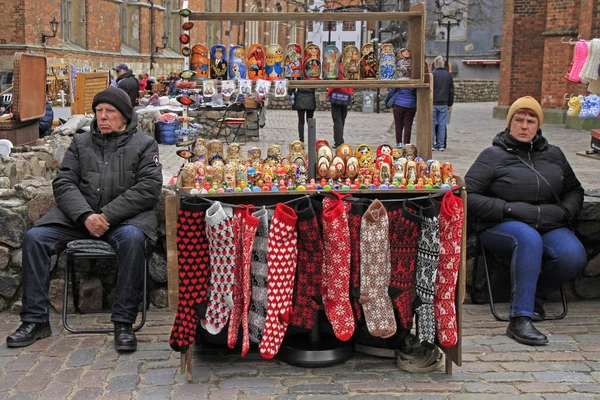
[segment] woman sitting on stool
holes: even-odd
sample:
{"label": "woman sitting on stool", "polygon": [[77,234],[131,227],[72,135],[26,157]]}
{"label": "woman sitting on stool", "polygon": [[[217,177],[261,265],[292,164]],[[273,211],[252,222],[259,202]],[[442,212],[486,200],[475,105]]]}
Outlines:
{"label": "woman sitting on stool", "polygon": [[576,277],[583,269],[587,261],[584,247],[569,228],[576,221],[583,202],[584,191],[560,148],[549,144],[542,134],[540,127],[543,121],[543,112],[539,103],[532,96],[518,98],[510,107],[507,119],[508,128],[494,137],[493,145],[482,152],[465,176],[468,195],[468,213],[476,222],[476,228],[485,249],[493,254],[505,256],[512,254],[510,269],[511,277],[511,309],[507,335],[521,344],[538,345],[549,343],[547,337],[535,328],[531,320],[544,318],[543,304],[548,295],[566,282]]}

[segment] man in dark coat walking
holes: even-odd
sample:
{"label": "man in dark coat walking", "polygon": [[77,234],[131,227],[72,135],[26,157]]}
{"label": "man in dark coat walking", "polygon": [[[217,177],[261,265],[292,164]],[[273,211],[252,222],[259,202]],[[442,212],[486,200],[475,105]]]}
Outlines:
{"label": "man in dark coat walking", "polygon": [[137,100],[139,96],[140,87],[138,80],[135,76],[132,71],[130,71],[127,65],[123,63],[119,63],[114,69],[117,75],[117,87],[125,91],[129,95],[131,102],[132,106],[136,106],[138,104]]}
{"label": "man in dark coat walking", "polygon": [[111,318],[114,324],[115,348],[121,350],[136,351],[137,343],[132,327],[138,313],[138,304],[142,290],[146,253],[146,242],[156,242],[157,218],[155,208],[162,190],[162,173],[156,140],[137,130],[137,118],[127,94],[123,90],[111,87],[94,96],[92,105],[95,115],[89,132],[75,135],[53,182],[53,191],[57,206],[49,211],[26,233],[23,243],[22,278],[23,290],[21,318],[22,324],[6,341],[7,347],[24,347],[51,335],[48,294],[52,256],[63,251],[69,241],[81,239],[100,239],[110,244],[117,255],[119,269]]}

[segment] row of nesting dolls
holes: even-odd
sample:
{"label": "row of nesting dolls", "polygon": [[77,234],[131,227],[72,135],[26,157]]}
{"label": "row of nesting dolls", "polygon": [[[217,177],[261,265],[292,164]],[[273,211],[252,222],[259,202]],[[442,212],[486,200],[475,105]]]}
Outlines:
{"label": "row of nesting dolls", "polygon": [[196,73],[193,80],[214,79],[220,80],[233,79],[256,79],[276,80],[285,79],[326,80],[347,79],[345,80],[370,79],[390,80],[395,79],[407,79],[411,77],[411,53],[406,47],[395,51],[392,44],[383,44],[378,53],[373,44],[365,44],[360,51],[355,45],[346,45],[341,52],[335,45],[326,45],[321,58],[321,48],[315,43],[308,44],[303,52],[299,44],[291,43],[286,46],[285,51],[278,43],[264,47],[258,43],[250,46],[247,56],[244,47],[235,44],[230,50],[228,59],[226,48],[221,44],[213,45],[209,53],[207,46],[200,44],[184,48],[184,55],[190,55],[190,69]]}

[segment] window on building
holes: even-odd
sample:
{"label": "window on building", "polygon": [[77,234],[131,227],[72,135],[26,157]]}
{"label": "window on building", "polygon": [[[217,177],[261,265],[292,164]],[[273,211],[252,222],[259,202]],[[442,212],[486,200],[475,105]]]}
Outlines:
{"label": "window on building", "polygon": [[86,48],[86,23],[85,2],[78,0],[62,0],[61,4],[62,26],[62,41],[74,44],[83,48]]}
{"label": "window on building", "polygon": [[165,9],[163,16],[163,27],[164,33],[169,38],[167,47],[178,51],[180,45],[179,40],[179,34],[181,30],[181,18],[179,14],[180,0],[163,0],[163,5]]}
{"label": "window on building", "polygon": [[313,21],[307,21],[306,23],[307,31],[309,32],[313,32]]}
{"label": "window on building", "polygon": [[355,31],[356,29],[356,21],[343,21],[343,31]]}
{"label": "window on building", "polygon": [[139,6],[135,4],[129,4],[134,2],[130,0],[126,0],[121,6],[121,43],[126,45],[139,52],[140,50],[140,13]]}
{"label": "window on building", "polygon": [[335,21],[326,21],[328,22],[324,22],[324,31],[336,31],[336,25],[337,25]]}
{"label": "window on building", "polygon": [[345,47],[350,46],[356,46],[356,45],[355,41],[342,41],[342,49],[341,49],[342,51]]}

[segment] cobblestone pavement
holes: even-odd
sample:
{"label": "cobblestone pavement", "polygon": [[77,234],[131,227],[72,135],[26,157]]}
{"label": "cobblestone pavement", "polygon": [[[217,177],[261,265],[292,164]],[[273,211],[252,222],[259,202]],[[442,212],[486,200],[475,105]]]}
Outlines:
{"label": "cobblestone pavement", "polygon": [[[433,153],[443,161],[453,162],[455,173],[461,176],[465,174],[483,148],[489,147],[494,136],[506,127],[505,120],[492,119],[492,111],[496,103],[458,103],[453,107],[451,122],[448,126],[447,150],[443,153]],[[583,185],[586,189],[599,187],[597,170],[600,164],[597,160],[579,156],[574,153],[590,149],[590,131],[578,131],[555,125],[543,125],[543,133],[551,144],[561,147]],[[388,112],[379,114],[351,112],[346,119],[345,140],[353,146],[363,143],[374,145],[385,143],[394,144],[393,115]],[[273,143],[278,144],[287,155],[287,145],[297,138],[297,116],[295,111],[275,110],[267,110],[267,125],[260,132],[260,141],[251,140],[244,147],[244,155],[251,146],[259,146],[265,156],[267,147]],[[183,162],[175,153],[175,146],[160,145],[166,183],[177,172]],[[330,113],[326,111],[315,112],[317,123],[317,137],[333,142],[333,126]],[[416,124],[413,128],[413,141],[416,140]]]}
{"label": "cobblestone pavement", "polygon": [[[345,364],[319,369],[293,367],[274,360],[262,360],[254,347],[244,359],[239,356],[239,350],[234,353],[208,348],[193,351],[193,383],[179,373],[179,353],[172,352],[167,343],[174,314],[167,310],[150,310],[147,325],[137,334],[140,341],[138,351],[131,354],[117,354],[113,349],[113,339],[111,334],[77,335],[61,330],[60,316],[52,315],[54,335],[23,349],[7,349],[4,343],[5,336],[18,326],[18,316],[3,312],[0,324],[0,399],[225,399],[268,399],[289,400],[320,399],[474,399],[600,399],[600,317],[597,312],[600,302],[579,302],[570,304],[569,314],[564,320],[538,323],[538,327],[549,336],[550,344],[539,347],[521,346],[504,335],[506,323],[494,321],[486,305],[466,305],[463,327],[463,366],[454,366],[453,375],[449,376],[442,371],[426,374],[401,373],[392,360],[357,354]],[[72,325],[109,320],[104,315],[75,315],[70,321]],[[557,310],[557,304],[550,304],[548,311]]]}

